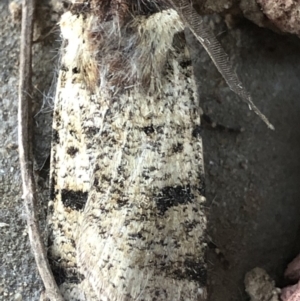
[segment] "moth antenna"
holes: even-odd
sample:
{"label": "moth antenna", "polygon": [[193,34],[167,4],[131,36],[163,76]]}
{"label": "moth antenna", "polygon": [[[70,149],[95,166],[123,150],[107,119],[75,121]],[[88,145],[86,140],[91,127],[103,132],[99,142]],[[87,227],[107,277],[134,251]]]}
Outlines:
{"label": "moth antenna", "polygon": [[189,0],[169,0],[179,14],[183,21],[202,45],[211,58],[218,70],[224,78],[230,89],[243,99],[249,106],[261,119],[270,129],[275,130],[274,126],[270,123],[266,116],[259,110],[253,102],[250,94],[244,87],[233,68],[228,56],[225,52],[222,46],[213,33],[203,22],[202,18],[196,12]]}

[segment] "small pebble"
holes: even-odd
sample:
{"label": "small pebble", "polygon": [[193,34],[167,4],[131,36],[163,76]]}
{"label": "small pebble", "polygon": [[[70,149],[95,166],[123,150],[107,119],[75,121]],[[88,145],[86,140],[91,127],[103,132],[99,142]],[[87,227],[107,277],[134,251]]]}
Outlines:
{"label": "small pebble", "polygon": [[20,23],[22,18],[22,8],[21,4],[18,3],[14,1],[12,1],[9,5],[9,11],[11,15],[11,17],[14,23]]}
{"label": "small pebble", "polygon": [[22,295],[20,293],[16,293],[14,296],[14,299],[12,300],[17,301],[22,301]]}

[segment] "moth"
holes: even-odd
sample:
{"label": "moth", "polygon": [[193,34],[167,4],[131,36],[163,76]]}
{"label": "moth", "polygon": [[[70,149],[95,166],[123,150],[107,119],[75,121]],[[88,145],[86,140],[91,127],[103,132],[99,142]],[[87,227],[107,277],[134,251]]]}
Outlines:
{"label": "moth", "polygon": [[[69,11],[62,16],[60,23],[63,40],[61,64],[55,100],[50,178],[51,182],[48,221],[49,234],[48,257],[58,284],[65,300],[104,300],[117,301],[142,300],[147,301],[206,300],[206,266],[205,259],[207,214],[205,208],[205,193],[201,130],[197,92],[191,60],[183,29],[187,26],[205,47],[231,87],[251,105],[254,111],[260,114],[239,81],[217,40],[204,26],[188,0],[84,0],[72,2]],[[259,115],[270,125],[264,116]]]}

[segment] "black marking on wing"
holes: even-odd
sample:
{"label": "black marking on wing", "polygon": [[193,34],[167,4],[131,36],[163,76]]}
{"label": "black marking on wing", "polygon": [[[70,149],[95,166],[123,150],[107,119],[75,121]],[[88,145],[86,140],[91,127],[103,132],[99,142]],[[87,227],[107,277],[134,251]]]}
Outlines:
{"label": "black marking on wing", "polygon": [[66,271],[57,263],[53,260],[49,260],[52,261],[51,266],[51,270],[52,268],[53,275],[58,286],[65,282],[67,279]]}
{"label": "black marking on wing", "polygon": [[71,157],[75,157],[76,153],[80,150],[79,149],[73,146],[69,147],[67,150],[67,154],[71,156]]}
{"label": "black marking on wing", "polygon": [[99,133],[100,129],[98,127],[92,126],[91,127],[87,127],[83,130],[85,130],[85,135],[86,135],[88,139],[92,138],[97,134]]}
{"label": "black marking on wing", "polygon": [[59,263],[60,260],[58,259],[55,260],[50,257],[49,258],[49,262],[50,260],[51,267],[53,274],[53,275],[58,286],[64,283],[65,282],[70,283],[77,284],[81,283],[84,279],[84,277],[83,275],[73,271],[72,270],[63,268]]}
{"label": "black marking on wing", "polygon": [[174,271],[173,272],[173,276],[176,276],[173,278],[182,279],[186,279],[190,281],[195,281],[200,283],[204,286],[206,285],[207,279],[207,269],[204,263],[202,262],[195,261],[191,259],[186,259],[185,261],[182,269],[178,269]]}
{"label": "black marking on wing", "polygon": [[205,178],[204,174],[200,174],[198,178],[199,180],[199,185],[198,190],[202,196],[205,196],[206,195],[206,191]]}
{"label": "black marking on wing", "polygon": [[75,66],[72,70],[73,75],[74,74],[76,74],[80,73],[80,69],[76,67]]}
{"label": "black marking on wing", "polygon": [[192,66],[192,61],[190,60],[186,60],[181,62],[180,61],[180,66],[184,69],[188,68],[188,67]]}
{"label": "black marking on wing", "polygon": [[[206,186],[204,181],[202,180],[201,179],[201,184],[199,185],[198,190],[200,192],[201,196],[204,196],[205,198],[206,194]],[[205,176],[201,177],[201,178],[205,178],[203,177]]]}
{"label": "black marking on wing", "polygon": [[176,143],[178,144],[174,144],[172,147],[173,153],[181,153],[183,150],[183,144],[181,143]]}
{"label": "black marking on wing", "polygon": [[83,209],[87,201],[88,193],[86,192],[78,191],[63,189],[61,192],[61,200],[64,206],[75,210],[79,210]]}
{"label": "black marking on wing", "polygon": [[137,240],[142,239],[140,240],[144,240],[147,238],[143,237],[143,236],[141,232],[137,232],[139,233],[130,233],[128,234],[129,238],[129,240]]}
{"label": "black marking on wing", "polygon": [[197,125],[193,128],[192,135],[194,138],[201,137],[201,133],[202,129],[200,125]]}
{"label": "black marking on wing", "polygon": [[171,207],[189,203],[193,201],[194,197],[194,196],[191,192],[190,184],[186,186],[177,186],[171,187],[169,186],[165,187],[155,196],[154,197],[159,214],[164,215],[165,212]]}
{"label": "black marking on wing", "polygon": [[150,135],[155,132],[155,130],[152,124],[149,126],[143,127],[142,129],[145,133],[145,134],[149,136]]}
{"label": "black marking on wing", "polygon": [[[59,191],[55,189],[56,183],[56,175],[52,175],[52,177],[50,181],[50,188],[49,195],[50,193],[49,198],[52,202],[55,199],[58,192]],[[49,208],[50,210],[52,209],[50,208]]]}
{"label": "black marking on wing", "polygon": [[58,131],[56,129],[52,129],[52,143],[55,144],[59,144],[60,139]]}

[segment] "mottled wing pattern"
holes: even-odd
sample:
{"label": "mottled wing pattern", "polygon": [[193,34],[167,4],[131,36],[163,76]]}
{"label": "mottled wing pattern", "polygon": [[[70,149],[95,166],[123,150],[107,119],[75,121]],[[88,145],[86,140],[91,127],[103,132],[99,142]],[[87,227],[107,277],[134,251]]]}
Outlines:
{"label": "mottled wing pattern", "polygon": [[82,281],[82,276],[78,274],[76,254],[76,245],[82,221],[82,213],[86,203],[90,186],[91,165],[93,154],[87,146],[86,133],[83,129],[81,121],[85,118],[83,108],[90,106],[89,101],[91,96],[83,81],[82,77],[76,68],[83,43],[81,31],[83,24],[83,19],[67,14],[61,20],[61,32],[66,37],[62,51],[62,61],[55,101],[51,160],[50,183],[51,184],[48,221],[49,231],[49,242],[48,255],[56,280],[61,287],[62,291],[67,293],[66,300],[86,300],[84,295],[77,286]]}
{"label": "mottled wing pattern", "polygon": [[[205,231],[206,227],[201,130],[196,89],[191,62],[183,32],[183,25],[176,10],[156,7],[147,14],[129,5],[107,6],[92,1],[76,6],[62,17],[61,26],[64,42],[62,62],[55,104],[51,164],[51,198],[49,206],[49,257],[57,280],[66,300],[142,300],[147,301],[206,300]],[[109,13],[102,14],[104,7]]]}

